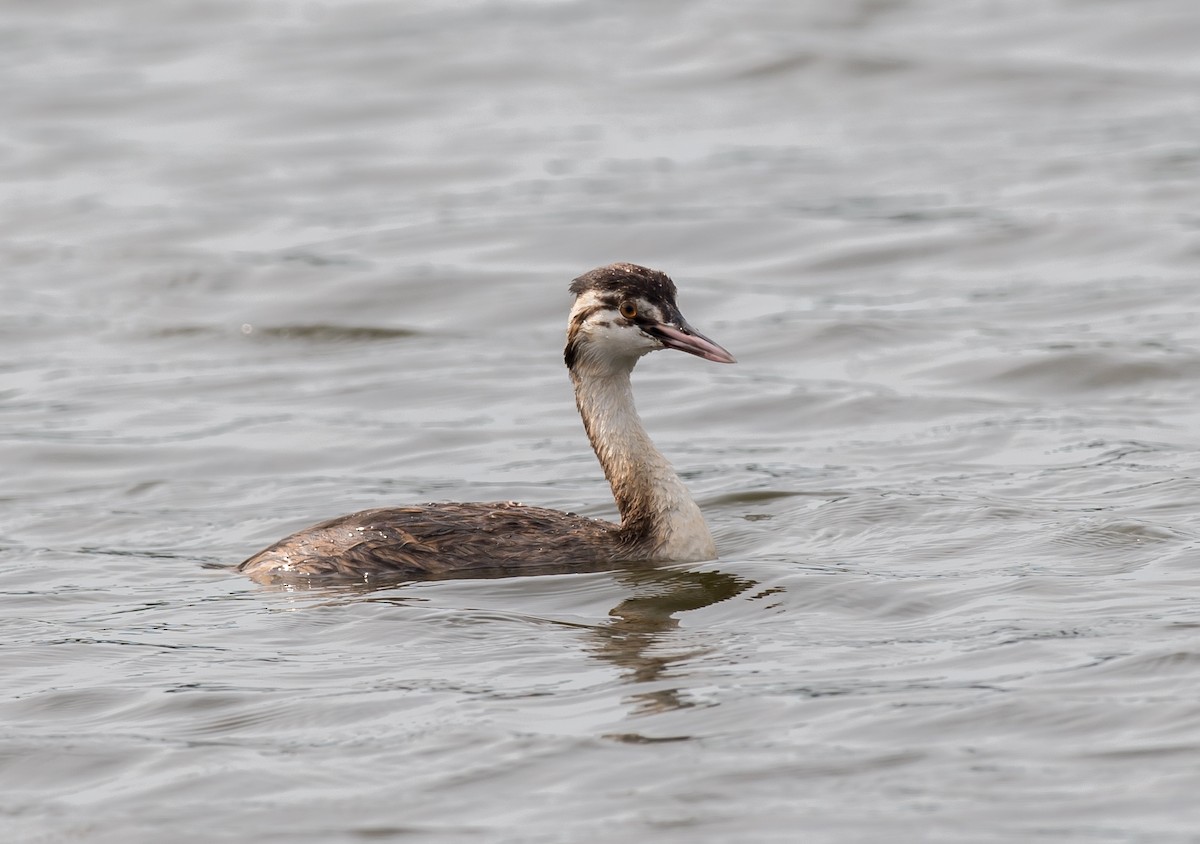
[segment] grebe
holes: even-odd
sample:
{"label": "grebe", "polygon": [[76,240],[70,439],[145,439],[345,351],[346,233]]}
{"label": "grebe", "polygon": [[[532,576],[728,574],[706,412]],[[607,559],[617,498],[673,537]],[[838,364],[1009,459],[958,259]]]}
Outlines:
{"label": "grebe", "polygon": [[262,582],[300,577],[353,578],[442,576],[486,570],[529,571],[549,567],[578,568],[627,561],[698,561],[716,558],[716,549],[700,510],[665,457],[652,444],[635,409],[629,376],[640,356],[659,349],[676,349],[719,363],[735,363],[733,355],[689,326],[677,307],[675,283],[664,273],[625,262],[594,269],[574,280],[569,289],[576,297],[569,318],[564,355],[584,427],[611,487],[621,518],[620,524],[517,503],[449,503],[366,510],[326,521],[287,537],[239,564],[238,570]]}

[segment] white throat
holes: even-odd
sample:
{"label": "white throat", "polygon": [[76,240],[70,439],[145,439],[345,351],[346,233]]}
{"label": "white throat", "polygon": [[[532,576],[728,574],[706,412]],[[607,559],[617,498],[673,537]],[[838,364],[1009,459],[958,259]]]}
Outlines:
{"label": "white throat", "polygon": [[645,430],[635,408],[630,378],[633,363],[627,360],[611,367],[595,360],[582,360],[571,371],[577,404],[590,440],[612,488],[622,520],[622,530],[649,559],[664,561],[698,561],[716,558],[716,549],[700,510],[668,461],[655,447]]}

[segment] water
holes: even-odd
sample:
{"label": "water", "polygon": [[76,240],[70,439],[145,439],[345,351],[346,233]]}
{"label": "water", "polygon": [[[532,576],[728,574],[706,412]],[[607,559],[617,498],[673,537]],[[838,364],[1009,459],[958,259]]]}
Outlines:
{"label": "water", "polygon": [[[1194,841],[1198,824],[1200,527],[1200,283],[1200,15],[1192,2],[657,2],[161,3],[5,4],[0,101],[0,467],[0,833],[6,841],[872,841]],[[614,259],[664,268],[676,278],[687,318],[740,358],[735,368],[663,352],[640,365],[635,384],[647,427],[688,478],[722,548],[719,562],[572,575],[414,584],[379,590],[269,590],[221,569],[304,524],[363,507],[428,500],[516,499],[610,517],[613,504],[581,432],[559,355],[571,277]]]}

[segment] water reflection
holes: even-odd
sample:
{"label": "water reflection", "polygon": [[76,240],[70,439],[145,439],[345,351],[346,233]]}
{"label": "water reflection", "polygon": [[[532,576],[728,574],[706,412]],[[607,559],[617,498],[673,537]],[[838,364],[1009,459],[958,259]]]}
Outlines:
{"label": "water reflection", "polygon": [[625,681],[645,688],[628,696],[636,715],[688,707],[692,705],[677,686],[662,683],[670,678],[672,667],[710,652],[711,648],[703,645],[681,650],[670,650],[664,635],[679,628],[677,614],[702,608],[734,597],[755,585],[756,581],[719,571],[682,571],[658,569],[638,569],[619,572],[618,580],[636,593],[612,608],[609,614],[613,621],[608,625],[594,627],[592,655],[620,667]]}
{"label": "water reflection", "polygon": [[[659,568],[649,564],[630,564],[614,569],[608,566],[617,584],[630,593],[608,612],[610,623],[585,626],[590,640],[587,654],[618,667],[625,682],[640,687],[628,699],[636,715],[692,707],[681,689],[669,684],[673,667],[712,652],[707,645],[672,650],[672,634],[680,627],[679,614],[703,608],[733,598],[757,585],[758,581],[716,570],[696,571]],[[349,594],[370,596],[366,600],[406,607],[424,599],[404,588],[423,581],[358,581],[319,585],[307,581],[263,583],[267,589],[292,593],[305,598],[304,606],[312,606],[310,598],[317,597],[320,604],[341,604]],[[515,573],[475,570],[468,579],[513,577]],[[553,571],[539,570],[537,574],[566,573],[564,567],[554,567]]]}

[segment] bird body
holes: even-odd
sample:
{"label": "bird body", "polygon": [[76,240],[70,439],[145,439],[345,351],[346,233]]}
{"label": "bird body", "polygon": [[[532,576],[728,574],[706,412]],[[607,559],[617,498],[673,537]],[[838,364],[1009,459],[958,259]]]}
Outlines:
{"label": "bird body", "polygon": [[300,575],[320,577],[405,576],[440,576],[468,569],[509,570],[537,563],[544,566],[586,565],[616,561],[619,527],[607,522],[550,509],[509,502],[475,503],[471,502],[370,509],[331,519],[289,536],[240,565],[241,571],[254,577]]}
{"label": "bird body", "polygon": [[576,298],[570,315],[564,357],[575,389],[576,401],[587,434],[609,482],[621,516],[620,524],[513,502],[432,504],[367,510],[332,519],[288,536],[240,564],[239,570],[255,579],[410,577],[460,575],[488,571],[574,570],[623,561],[697,561],[716,557],[716,549],[700,510],[668,461],[653,445],[635,409],[630,374],[639,357],[651,351],[671,347],[718,362],[734,363],[732,355],[690,327],[677,309],[674,284],[664,273],[623,262],[598,268],[576,279],[570,287]]}

